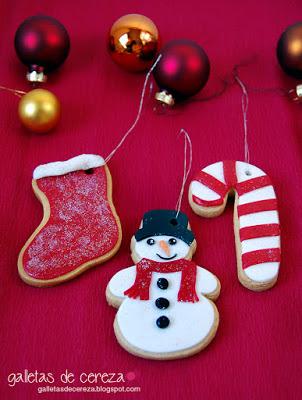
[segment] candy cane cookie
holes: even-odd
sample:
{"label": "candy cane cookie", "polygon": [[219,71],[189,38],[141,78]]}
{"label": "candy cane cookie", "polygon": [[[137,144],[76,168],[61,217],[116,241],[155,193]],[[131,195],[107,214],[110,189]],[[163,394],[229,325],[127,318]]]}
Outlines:
{"label": "candy cane cookie", "polygon": [[234,229],[236,249],[238,278],[243,285],[251,290],[260,291],[265,290],[273,286],[277,280],[280,263],[281,250],[280,243],[280,228],[276,195],[271,181],[264,171],[253,165],[238,161],[221,161],[208,166],[197,173],[190,185],[189,192],[189,202],[194,212],[202,217],[215,217],[223,213],[229,194],[235,194],[234,215]]}

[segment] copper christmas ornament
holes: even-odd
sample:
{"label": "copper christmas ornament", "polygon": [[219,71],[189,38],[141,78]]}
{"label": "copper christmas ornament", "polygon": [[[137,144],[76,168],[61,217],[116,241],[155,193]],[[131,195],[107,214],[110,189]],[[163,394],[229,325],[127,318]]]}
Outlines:
{"label": "copper christmas ornament", "polygon": [[277,57],[280,65],[286,74],[295,78],[302,79],[302,22],[299,22],[286,28],[286,29],[282,34],[278,42],[277,47]]}
{"label": "copper christmas ornament", "polygon": [[148,70],[154,61],[159,48],[159,35],[157,27],[152,20],[143,15],[137,14],[128,14],[118,19],[112,26],[109,34],[108,43],[109,52],[113,60],[124,69],[133,72],[139,72]]}

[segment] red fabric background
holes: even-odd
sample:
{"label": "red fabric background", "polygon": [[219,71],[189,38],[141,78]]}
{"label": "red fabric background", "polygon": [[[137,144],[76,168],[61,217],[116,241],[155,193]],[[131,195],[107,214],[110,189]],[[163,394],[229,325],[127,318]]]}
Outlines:
{"label": "red fabric background", "polygon": [[54,16],[64,23],[70,34],[72,43],[70,56],[62,69],[51,77],[45,87],[56,93],[62,102],[63,116],[60,125],[53,133],[43,136],[30,135],[20,127],[17,115],[17,98],[8,93],[0,92],[1,204],[1,399],[90,399],[111,397],[105,394],[37,394],[38,385],[20,383],[11,389],[6,382],[8,374],[27,370],[53,373],[56,377],[67,368],[78,376],[82,372],[135,372],[135,379],[127,384],[141,387],[141,394],[117,394],[115,398],[152,399],[199,398],[204,399],[301,399],[301,248],[302,242],[301,189],[301,106],[291,103],[275,91],[251,92],[248,120],[251,162],[264,169],[272,178],[279,198],[283,252],[282,267],[277,285],[267,292],[255,293],[244,288],[237,282],[232,222],[232,204],[224,215],[212,220],[201,219],[192,213],[185,198],[183,207],[197,236],[198,249],[194,260],[219,276],[222,286],[221,296],[216,303],[222,319],[216,338],[206,350],[191,358],[169,362],[157,362],[137,358],[125,352],[116,342],[112,325],[116,310],[106,304],[104,292],[109,279],[121,268],[130,265],[129,242],[145,211],[155,207],[174,208],[181,182],[183,142],[175,136],[182,126],[190,132],[194,148],[193,173],[199,168],[222,159],[243,159],[243,139],[240,89],[233,85],[223,96],[207,102],[192,102],[163,115],[154,114],[151,99],[147,100],[139,126],[109,164],[113,178],[114,200],[123,225],[123,242],[120,251],[110,262],[89,271],[74,281],[49,289],[39,289],[28,286],[19,279],[16,266],[18,252],[41,219],[42,209],[31,190],[32,168],[42,163],[64,159],[86,152],[107,156],[135,117],[144,75],[126,73],[113,64],[105,49],[106,34],[113,21],[124,13],[137,12],[150,16],[158,26],[164,42],[174,38],[190,38],[202,44],[209,56],[212,66],[210,82],[199,98],[215,91],[219,85],[218,77],[229,73],[234,65],[255,57],[252,62],[241,70],[241,78],[248,85],[255,87],[293,87],[294,81],[283,74],[276,61],[275,48],[279,35],[286,26],[301,19],[300,1],[198,1],[114,1],[80,0],[76,2],[25,0],[18,2],[0,1],[0,84],[28,91],[24,76],[25,71],[15,56],[13,42],[15,30],[23,19],[38,12]]}

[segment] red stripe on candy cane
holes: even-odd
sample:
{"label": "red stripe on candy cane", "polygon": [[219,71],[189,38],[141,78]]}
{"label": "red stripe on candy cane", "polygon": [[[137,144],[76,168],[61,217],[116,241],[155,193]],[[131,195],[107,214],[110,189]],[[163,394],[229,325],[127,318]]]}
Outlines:
{"label": "red stripe on candy cane", "polygon": [[280,234],[280,228],[279,224],[265,224],[263,225],[258,225],[249,227],[245,227],[240,229],[240,238],[241,242],[245,240],[251,239],[258,238],[273,236],[279,236]]}
{"label": "red stripe on candy cane", "polygon": [[239,217],[245,215],[258,212],[269,211],[273,211],[277,210],[277,200],[275,199],[270,199],[266,200],[262,200],[245,204],[239,205],[238,205],[237,209]]}
{"label": "red stripe on candy cane", "polygon": [[279,248],[271,248],[273,249],[256,250],[251,252],[245,253],[242,256],[242,268],[245,269],[253,265],[254,265],[271,262],[280,262],[281,257],[281,253]]}
{"label": "red stripe on candy cane", "polygon": [[230,188],[235,185],[237,180],[236,175],[236,165],[234,161],[223,161],[223,168],[226,184],[217,179],[204,171],[200,171],[194,179],[195,180],[207,187],[219,195],[220,199],[210,200],[201,199],[193,194],[192,198],[193,202],[200,206],[205,207],[213,207],[222,205],[225,197]]}
{"label": "red stripe on candy cane", "polygon": [[257,189],[272,185],[270,178],[266,175],[262,176],[250,179],[249,180],[237,183],[236,188],[236,190],[239,196]]}
{"label": "red stripe on candy cane", "polygon": [[195,176],[194,180],[197,181],[210,189],[215,192],[223,198],[226,195],[227,191],[227,185],[217,179],[209,174],[203,171],[199,171],[199,173]]}
{"label": "red stripe on candy cane", "polygon": [[221,196],[219,199],[213,200],[205,200],[201,199],[198,197],[194,195],[192,195],[192,198],[193,202],[200,206],[205,207],[213,207],[221,205],[223,202],[224,200]]}
{"label": "red stripe on candy cane", "polygon": [[[220,161],[206,168],[199,173],[196,179],[206,187],[191,186],[191,193],[190,202],[194,211],[202,216],[211,217],[218,215],[223,212],[226,199],[230,192],[235,192],[236,196],[235,207],[235,237],[239,236],[240,244],[236,248],[238,263],[238,270],[242,270],[238,277],[242,284],[250,289],[262,291],[272,286],[276,282],[281,257],[280,242],[279,238],[281,234],[278,219],[278,207],[273,185],[270,178],[260,169],[246,162],[234,161]],[[213,200],[205,200],[210,197],[205,187],[214,191],[220,198]],[[242,245],[252,245],[253,250],[242,254]],[[249,214],[249,218],[245,222],[247,226],[240,227],[242,222],[241,217]],[[257,270],[247,268],[254,265],[258,265]],[[268,223],[270,217],[274,217],[275,221]],[[268,263],[273,263],[272,268],[267,268]],[[248,199],[240,197],[248,193]],[[253,216],[258,218],[253,223]],[[259,225],[253,225],[257,220]],[[256,239],[249,243],[245,241]],[[220,181],[222,175],[224,183]],[[217,212],[214,212],[216,206]]]}
{"label": "red stripe on candy cane", "polygon": [[236,162],[232,160],[227,160],[223,162],[223,169],[225,181],[228,188],[229,189],[230,189],[235,187],[237,182],[236,167]]}

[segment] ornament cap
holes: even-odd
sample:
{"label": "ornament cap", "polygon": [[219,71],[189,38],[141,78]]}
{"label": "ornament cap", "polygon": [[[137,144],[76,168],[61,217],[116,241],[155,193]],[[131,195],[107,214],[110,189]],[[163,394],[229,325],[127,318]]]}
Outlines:
{"label": "ornament cap", "polygon": [[175,101],[172,95],[167,92],[168,91],[162,90],[164,91],[158,92],[155,94],[155,98],[156,100],[169,106],[173,106],[175,103]]}
{"label": "ornament cap", "polygon": [[26,77],[29,82],[38,83],[43,83],[47,81],[47,77],[44,73],[43,71],[39,72],[35,71],[29,71],[26,75]]}
{"label": "ornament cap", "polygon": [[298,84],[295,89],[291,89],[289,92],[289,95],[292,101],[298,102],[302,102],[302,84]]}
{"label": "ornament cap", "polygon": [[37,83],[42,83],[47,81],[47,77],[44,72],[44,67],[34,64],[33,64],[29,66],[29,68],[28,72],[26,76],[28,81],[30,82]]}

